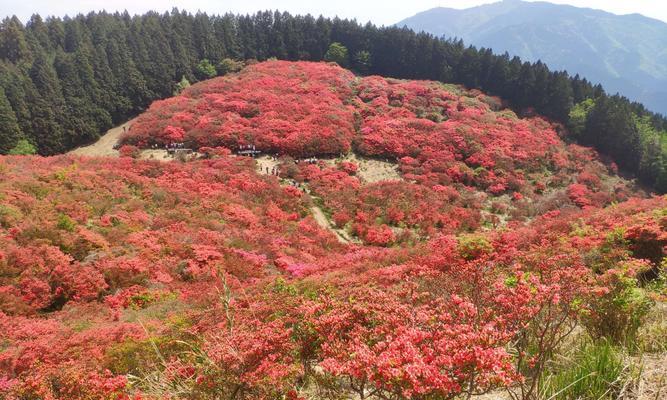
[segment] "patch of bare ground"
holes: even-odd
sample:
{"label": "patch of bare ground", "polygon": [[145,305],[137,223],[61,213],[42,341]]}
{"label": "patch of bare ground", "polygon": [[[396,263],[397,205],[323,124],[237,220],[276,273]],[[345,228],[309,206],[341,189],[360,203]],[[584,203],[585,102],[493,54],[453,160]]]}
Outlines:
{"label": "patch of bare ground", "polygon": [[641,372],[639,376],[636,391],[636,400],[656,400],[667,399],[667,302],[662,301],[658,301],[650,313],[639,333],[639,344],[645,351],[638,361],[641,365]]}
{"label": "patch of bare ground", "polygon": [[642,367],[637,389],[637,400],[654,400],[667,399],[667,351],[660,354],[650,354],[642,356]]}
{"label": "patch of bare ground", "polygon": [[119,153],[114,147],[122,135],[132,124],[135,120],[131,120],[109,130],[99,138],[97,142],[87,146],[80,147],[69,152],[69,154],[91,157],[107,156],[114,157],[118,157]]}
{"label": "patch of bare ground", "polygon": [[510,400],[511,398],[507,393],[506,391],[496,391],[482,395],[472,396],[471,399],[476,400]]}
{"label": "patch of bare ground", "polygon": [[399,172],[397,163],[387,160],[383,160],[365,157],[353,153],[349,153],[343,157],[334,159],[325,159],[324,161],[330,165],[334,165],[338,162],[346,161],[354,163],[358,165],[357,175],[363,183],[374,183],[384,181],[401,180],[403,179]]}
{"label": "patch of bare ground", "polygon": [[345,230],[337,229],[335,228],[319,206],[313,205],[311,208],[311,212],[315,220],[319,226],[330,231],[335,235],[339,242],[344,244],[348,244],[354,241]]}
{"label": "patch of bare ground", "polygon": [[148,150],[142,150],[140,154],[139,158],[143,160],[150,160],[165,161],[163,162],[169,161],[173,161],[175,158],[168,154],[167,150],[158,149],[160,150],[153,149]]}
{"label": "patch of bare ground", "polygon": [[269,156],[263,156],[256,158],[256,164],[257,172],[261,174],[269,175],[273,174],[274,169],[278,167],[280,163],[279,159]]}

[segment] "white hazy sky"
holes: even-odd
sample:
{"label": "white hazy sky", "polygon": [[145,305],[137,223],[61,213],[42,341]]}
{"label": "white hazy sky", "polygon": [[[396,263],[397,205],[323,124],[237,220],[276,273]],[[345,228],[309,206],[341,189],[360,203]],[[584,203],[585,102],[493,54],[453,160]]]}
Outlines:
{"label": "white hazy sky", "polygon": [[[314,15],[337,16],[345,18],[355,18],[361,22],[370,21],[379,25],[387,25],[395,23],[418,12],[437,7],[465,8],[477,5],[494,2],[494,0],[280,0],[221,0],[215,1],[195,0],[14,0],[0,0],[0,16],[16,15],[25,22],[34,12],[43,16],[50,15],[62,16],[66,14],[71,15],[97,10],[118,11],[127,10],[131,13],[142,13],[149,10],[165,11],[175,7],[193,12],[200,10],[209,13],[223,13],[229,11],[236,13],[252,13],[260,10],[277,9],[295,14],[304,14],[309,13]],[[663,0],[552,0],[549,2],[601,9],[618,14],[638,13],[667,22],[667,1]]]}

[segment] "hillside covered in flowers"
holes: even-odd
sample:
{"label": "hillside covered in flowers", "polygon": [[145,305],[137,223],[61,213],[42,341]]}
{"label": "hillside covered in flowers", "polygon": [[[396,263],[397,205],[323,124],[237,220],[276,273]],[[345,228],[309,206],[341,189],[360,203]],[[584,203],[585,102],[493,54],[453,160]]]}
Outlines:
{"label": "hillside covered in flowers", "polygon": [[[540,117],[520,118],[503,107],[502,100],[460,87],[427,81],[403,81],[374,76],[360,78],[334,64],[272,61],[247,66],[242,72],[195,84],[173,98],[155,102],[122,137],[121,157],[0,157],[0,399],[451,399],[506,391],[515,399],[540,399],[564,393],[571,398],[641,398],[641,378],[625,376],[625,359],[615,351],[605,363],[619,365],[617,379],[595,392],[595,376],[585,376],[584,385],[553,385],[571,366],[556,363],[565,348],[578,348],[580,342],[664,356],[665,321],[651,322],[649,317],[665,299],[663,259],[667,244],[667,199],[644,194],[590,149],[564,142],[559,135],[563,128]],[[167,162],[135,158],[142,150],[176,146],[197,151],[196,160]],[[373,160],[395,165],[398,177],[369,181],[360,160]],[[233,154],[252,147],[271,160],[271,169],[251,157]],[[319,221],[313,210],[320,210],[327,222]]]}

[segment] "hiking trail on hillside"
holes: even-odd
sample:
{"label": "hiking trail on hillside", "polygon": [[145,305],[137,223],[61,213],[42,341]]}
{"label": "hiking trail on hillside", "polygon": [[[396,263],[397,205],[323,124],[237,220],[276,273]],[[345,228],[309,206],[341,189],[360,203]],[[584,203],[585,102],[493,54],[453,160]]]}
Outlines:
{"label": "hiking trail on hillside", "polygon": [[77,148],[69,152],[68,154],[93,157],[100,156],[107,156],[118,157],[119,153],[114,147],[119,140],[122,134],[131,126],[135,119],[133,119],[109,130],[98,139],[98,141],[90,145]]}
{"label": "hiking trail on hillside", "polygon": [[[322,208],[315,204],[310,207],[311,214],[320,227],[333,233],[336,237],[338,241],[344,244],[349,244],[356,241],[343,229],[336,229],[331,222],[322,209]],[[255,159],[257,166],[257,173],[265,175],[272,175],[274,171],[274,168],[278,168],[280,164],[279,160],[273,157],[267,156],[262,156]],[[307,188],[299,187],[304,193],[311,194]]]}
{"label": "hiking trail on hillside", "polygon": [[[69,152],[69,154],[90,157],[119,157],[119,151],[113,148],[118,142],[121,136],[132,124],[135,120],[131,120],[123,124],[113,128],[108,131],[98,139],[98,141],[90,145],[78,148]],[[323,210],[315,204],[311,208],[311,212],[315,220],[321,228],[331,231],[340,243],[347,244],[354,242],[348,233],[343,230],[335,228],[326,216]],[[263,156],[256,159],[258,173],[268,175],[273,169],[279,165],[279,161],[271,157]],[[158,149],[142,150],[140,158],[148,160],[167,161],[175,160],[169,156],[166,150]],[[386,172],[391,168],[385,166],[377,167],[373,161],[368,163],[372,166],[363,169],[369,171],[370,182],[380,177],[392,175]],[[356,156],[352,156],[356,162]]]}

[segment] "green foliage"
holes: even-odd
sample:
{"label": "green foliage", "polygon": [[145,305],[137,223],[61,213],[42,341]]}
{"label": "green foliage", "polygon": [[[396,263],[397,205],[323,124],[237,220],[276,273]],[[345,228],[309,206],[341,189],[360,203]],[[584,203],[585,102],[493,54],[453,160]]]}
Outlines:
{"label": "green foliage", "polygon": [[0,226],[7,228],[12,226],[16,221],[20,219],[22,215],[20,211],[14,207],[7,206],[9,205],[0,204]]}
{"label": "green foliage", "polygon": [[137,339],[130,339],[109,348],[106,352],[104,362],[105,366],[114,373],[119,374],[126,374],[141,375],[149,371],[160,370],[164,367],[165,357],[169,357],[186,351],[187,347],[183,343],[168,337],[163,336],[159,336],[141,340]]}
{"label": "green foliage", "polygon": [[656,278],[646,283],[644,287],[647,290],[665,298],[667,298],[667,258],[663,258],[660,263],[660,264],[656,266]]}
{"label": "green foliage", "polygon": [[273,284],[272,288],[270,289],[275,293],[283,293],[291,295],[295,295],[297,294],[297,290],[295,286],[289,284],[282,278],[277,278]]}
{"label": "green foliage", "polygon": [[7,153],[10,155],[33,155],[37,153],[37,149],[32,143],[25,139],[20,139],[12,149]]}
{"label": "green foliage", "polygon": [[71,219],[70,217],[65,214],[60,214],[58,218],[57,227],[59,229],[71,232],[75,231],[76,227],[76,222]]}
{"label": "green foliage", "polygon": [[457,249],[462,258],[468,260],[472,260],[493,251],[493,247],[484,236],[471,234],[469,235],[463,235],[458,238],[458,245]]}
{"label": "green foliage", "polygon": [[555,361],[556,365],[545,371],[541,381],[541,399],[572,399],[609,400],[616,399],[627,380],[633,378],[630,373],[619,350],[605,340],[595,343],[584,344]]}
{"label": "green foliage", "polygon": [[225,58],[219,62],[216,68],[218,75],[222,76],[230,73],[234,73],[239,71],[245,67],[243,62],[228,58]]}
{"label": "green foliage", "polygon": [[635,115],[629,104],[619,96],[601,96],[590,111],[586,123],[586,127],[581,137],[583,143],[596,147],[599,151],[612,157],[620,167],[632,171],[638,171],[641,154],[641,139],[635,121]]}
{"label": "green foliage", "polygon": [[67,148],[65,130],[66,106],[62,93],[62,88],[54,67],[48,59],[46,54],[39,54],[29,72],[30,79],[34,85],[35,90],[28,99],[31,107],[31,123],[33,131],[28,135],[33,143],[37,145],[40,154],[48,155],[61,152]]}
{"label": "green foliage", "polygon": [[180,82],[178,82],[175,86],[174,92],[174,96],[178,95],[184,90],[188,87],[191,86],[190,82],[187,80],[185,76],[183,76]]}
{"label": "green foliage", "polygon": [[355,53],[353,61],[353,66],[355,70],[363,74],[367,74],[370,71],[372,64],[370,51],[362,50]]}
{"label": "green foliage", "polygon": [[653,301],[648,297],[644,290],[640,289],[637,280],[630,271],[609,270],[604,275],[605,285],[608,289],[592,298],[590,306],[590,311],[583,316],[584,325],[591,336],[597,339],[604,338],[618,344],[627,344],[634,340],[639,329],[653,305]]}
{"label": "green foliage", "polygon": [[348,50],[344,45],[338,42],[332,42],[324,56],[324,60],[330,62],[334,62],[338,64],[343,67],[347,66],[349,61]]}
{"label": "green foliage", "polygon": [[200,80],[204,80],[212,78],[216,76],[217,72],[215,66],[207,59],[202,59],[198,64],[195,70],[196,77]]}
{"label": "green foliage", "polygon": [[170,292],[156,291],[147,290],[140,293],[134,295],[130,298],[129,303],[129,307],[136,310],[144,309],[154,304],[165,301],[169,301],[176,300],[177,296],[175,293]]}
{"label": "green foliage", "polygon": [[665,177],[667,177],[667,164],[664,162],[667,161],[667,131],[663,130],[659,130],[654,127],[651,120],[648,116],[639,117],[635,115],[635,124],[641,140],[641,156],[638,174],[643,181],[648,182],[652,185],[659,186],[659,191],[667,190],[667,186],[663,189]]}
{"label": "green foliage", "polygon": [[4,90],[0,86],[0,154],[8,152],[11,148],[15,146],[21,135],[21,131],[18,124],[15,114],[5,94]]}
{"label": "green foliage", "polygon": [[575,137],[580,137],[583,133],[586,127],[586,122],[590,111],[595,105],[595,100],[590,98],[589,98],[575,105],[571,110],[569,114],[569,127],[571,134]]}
{"label": "green foliage", "polygon": [[16,16],[4,19],[0,25],[0,53],[4,59],[14,63],[27,62],[31,56],[30,47],[26,38],[24,26]]}

